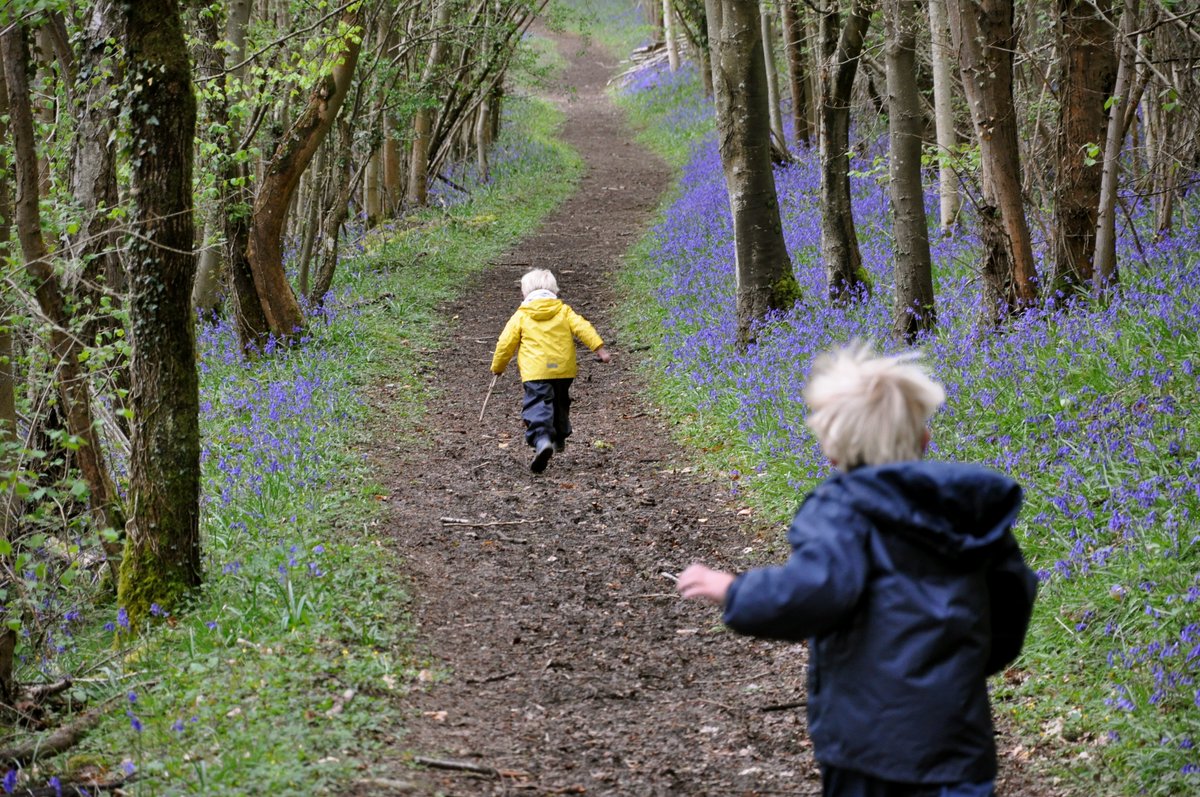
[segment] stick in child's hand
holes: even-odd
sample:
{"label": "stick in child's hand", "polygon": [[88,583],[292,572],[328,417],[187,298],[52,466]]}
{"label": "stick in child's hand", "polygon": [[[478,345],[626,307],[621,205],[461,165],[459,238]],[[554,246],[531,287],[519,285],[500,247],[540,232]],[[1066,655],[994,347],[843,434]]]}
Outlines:
{"label": "stick in child's hand", "polygon": [[661,576],[673,582],[678,583],[678,577],[670,573],[664,571],[660,573]]}
{"label": "stick in child's hand", "polygon": [[498,379],[499,374],[495,374],[492,380],[480,411],[479,420],[481,422],[483,418],[486,407]]}

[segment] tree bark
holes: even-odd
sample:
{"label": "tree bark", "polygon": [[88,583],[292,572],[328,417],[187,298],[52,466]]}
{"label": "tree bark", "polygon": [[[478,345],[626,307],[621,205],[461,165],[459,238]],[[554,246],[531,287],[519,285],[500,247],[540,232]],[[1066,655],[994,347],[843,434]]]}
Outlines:
{"label": "tree bark", "polygon": [[804,41],[803,6],[799,0],[781,0],[784,35],[784,46],[788,68],[789,87],[792,100],[792,125],[796,141],[805,145],[811,144],[812,133],[809,121],[811,103],[808,88],[808,70],[806,66],[807,58]]}
{"label": "tree bark", "polygon": [[1118,63],[1112,102],[1109,103],[1097,220],[1097,226],[1093,262],[1095,291],[1101,296],[1119,280],[1116,256],[1116,221],[1117,193],[1120,171],[1120,155],[1133,113],[1140,102],[1148,75],[1138,76],[1137,46],[1133,40],[1134,32],[1138,23],[1138,0],[1125,0],[1117,39]]}
{"label": "tree bark", "polygon": [[[9,318],[13,311],[6,286],[0,285],[0,471],[14,471],[17,461],[17,421],[15,395],[14,347]],[[0,147],[0,262],[12,262],[11,225],[13,206],[10,176],[12,167],[5,148]],[[6,625],[7,614],[0,621],[0,701],[13,706],[15,694],[14,659],[17,636],[15,631]],[[0,540],[11,544],[16,519],[15,482],[0,492]],[[8,115],[8,102],[4,70],[0,66],[0,142],[8,139],[7,125],[4,120]],[[1,554],[0,559],[0,572],[7,573],[13,572],[12,554]]]}
{"label": "tree bark", "polygon": [[105,53],[113,33],[107,22],[110,0],[102,0],[89,8],[81,42],[84,78],[76,88],[71,187],[80,214],[79,232],[70,238],[71,254],[79,266],[75,291],[79,295],[88,296],[98,307],[102,284],[114,292],[123,292],[125,282],[109,212],[119,203],[116,175],[116,134],[117,118],[112,109],[119,79],[113,59]]}
{"label": "tree bark", "polygon": [[[411,205],[424,206],[428,200],[429,169],[434,109],[427,103],[423,103],[414,116],[407,200]],[[432,0],[436,3],[432,16],[432,30],[433,40],[420,83],[422,91],[428,91],[442,66],[449,49],[445,42],[445,29],[449,22],[450,0]]]}
{"label": "tree bark", "polygon": [[[1111,14],[1111,0],[1059,0],[1059,34],[1060,42],[1059,89],[1060,113],[1057,143],[1055,203],[1055,259],[1051,282],[1055,297],[1065,298],[1082,290],[1094,277],[1093,261],[1104,160],[1097,153],[1104,151],[1106,130],[1105,105],[1115,86],[1116,60],[1113,29],[1107,17]],[[1097,154],[1088,154],[1094,146]]]}
{"label": "tree bark", "polygon": [[[266,168],[256,194],[250,222],[247,257],[256,293],[271,333],[283,340],[291,340],[304,326],[303,314],[283,267],[282,236],[291,199],[302,174],[334,122],[349,90],[361,47],[361,30],[344,40],[337,62],[313,90],[305,108],[284,136]],[[358,5],[343,13],[339,23],[341,29],[354,31],[361,28],[365,6]]]}
{"label": "tree bark", "polygon": [[1013,57],[1018,39],[1013,23],[1013,0],[951,0],[949,6],[952,35],[959,54],[962,79],[981,153],[982,205],[979,209],[985,251],[983,275],[986,316],[992,323],[1033,304],[1037,297],[1036,276],[1031,240],[1023,204],[1015,107],[1013,99]]}
{"label": "tree bark", "polygon": [[949,233],[956,224],[961,206],[958,177],[953,166],[953,158],[958,145],[954,109],[954,78],[956,67],[947,17],[946,0],[929,0],[929,20],[932,38],[932,67],[939,182],[939,211],[940,227],[943,233]]}
{"label": "tree bark", "polygon": [[779,208],[772,167],[764,56],[760,38],[761,29],[757,4],[740,0],[707,0],[708,38],[711,47],[720,152],[731,209],[735,240],[735,268],[737,299],[737,345],[743,349],[755,341],[756,324],[772,310],[787,309],[800,297],[783,237]]}
{"label": "tree bark", "polygon": [[[39,307],[50,326],[50,352],[57,369],[60,400],[68,431],[79,443],[76,458],[90,493],[90,505],[94,527],[98,530],[109,529],[124,531],[125,520],[116,490],[104,459],[92,412],[90,384],[80,366],[83,351],[80,340],[69,332],[69,319],[61,286],[53,268],[41,230],[38,164],[28,80],[28,52],[27,35],[23,26],[13,25],[0,34],[0,58],[3,62],[12,139],[16,193],[14,212],[25,268],[33,282]],[[121,554],[120,543],[106,542],[103,547],[115,577]]]}
{"label": "tree bark", "polygon": [[784,132],[777,66],[775,56],[775,33],[774,16],[768,3],[760,2],[761,39],[764,58],[771,135],[776,139],[777,146],[786,151],[786,141]]}
{"label": "tree bark", "polygon": [[886,43],[885,47],[890,149],[890,180],[894,235],[894,264],[895,284],[893,329],[896,335],[911,343],[924,331],[932,328],[936,321],[930,252],[921,173],[921,156],[924,121],[916,77],[916,33],[922,22],[920,0],[886,0]]}
{"label": "tree bark", "polygon": [[820,198],[821,206],[821,247],[827,279],[828,296],[833,302],[845,302],[871,287],[863,266],[853,218],[849,172],[849,133],[851,92],[875,0],[854,0],[850,16],[842,29],[837,3],[830,0],[826,12],[820,15],[821,58],[820,63],[820,113],[819,137],[821,164]]}
{"label": "tree bark", "polygon": [[198,380],[190,294],[195,273],[192,179],[196,108],[187,49],[177,0],[124,0],[120,14],[129,69],[130,123],[132,157],[131,184],[134,207],[132,219],[130,312],[133,428],[129,487],[133,510],[118,591],[118,602],[127,609],[131,628],[135,633],[155,602],[168,611],[202,581],[199,527],[200,461]]}
{"label": "tree bark", "polygon": [[662,7],[664,30],[664,37],[668,58],[668,64],[670,72],[676,72],[680,66],[679,54],[675,31],[674,12],[672,5],[672,0],[662,0]]}

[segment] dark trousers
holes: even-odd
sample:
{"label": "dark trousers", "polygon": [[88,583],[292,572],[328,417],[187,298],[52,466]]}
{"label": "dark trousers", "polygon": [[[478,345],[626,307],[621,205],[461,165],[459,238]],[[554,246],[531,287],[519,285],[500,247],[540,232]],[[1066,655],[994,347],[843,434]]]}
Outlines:
{"label": "dark trousers", "polygon": [[538,438],[542,436],[549,436],[552,442],[562,444],[572,432],[569,417],[571,401],[569,390],[573,381],[572,377],[562,379],[524,381],[524,400],[522,412],[522,418],[526,426],[525,440],[531,446],[535,446]]}
{"label": "dark trousers", "polygon": [[821,765],[823,797],[995,797],[993,782],[945,784],[908,784],[885,781],[851,770]]}

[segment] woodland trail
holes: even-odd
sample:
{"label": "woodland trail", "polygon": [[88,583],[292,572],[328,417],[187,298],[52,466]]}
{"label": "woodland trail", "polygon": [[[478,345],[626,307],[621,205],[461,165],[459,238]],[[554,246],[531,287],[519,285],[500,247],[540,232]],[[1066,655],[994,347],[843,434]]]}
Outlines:
{"label": "woodland trail", "polygon": [[[411,715],[394,744],[389,768],[409,786],[403,793],[462,795],[557,794],[622,795],[818,795],[821,788],[804,726],[804,646],[742,639],[721,629],[718,610],[679,600],[668,577],[695,559],[731,568],[763,560],[780,529],[747,521],[728,485],[693,473],[656,410],[645,401],[633,357],[615,335],[613,275],[623,254],[642,235],[671,179],[667,166],[638,145],[604,91],[617,63],[594,48],[581,53],[576,39],[562,39],[559,47],[571,64],[555,97],[568,116],[562,136],[587,159],[579,190],[537,232],[476,279],[446,312],[457,319],[449,348],[430,376],[441,398],[426,420],[430,446],[410,451],[379,445],[371,459],[390,495],[386,533],[409,574],[418,648],[444,676],[404,697]],[[521,388],[514,363],[499,381],[482,422],[478,419],[495,338],[520,299],[519,278],[530,267],[549,267],[557,273],[564,300],[594,322],[613,354],[613,364],[601,366],[583,352],[573,392],[574,437],[540,477],[530,474],[519,415]],[[448,759],[498,771],[499,776],[410,766],[414,756]],[[385,787],[355,793],[386,794]],[[444,523],[453,517],[477,524]]]}

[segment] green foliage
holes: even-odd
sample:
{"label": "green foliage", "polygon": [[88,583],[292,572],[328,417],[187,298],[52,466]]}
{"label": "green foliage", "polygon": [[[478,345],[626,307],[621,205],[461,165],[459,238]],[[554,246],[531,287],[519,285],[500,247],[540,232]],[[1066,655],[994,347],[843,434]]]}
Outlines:
{"label": "green foliage", "polygon": [[[136,643],[122,632],[138,620],[106,603],[98,608],[105,630],[74,620],[62,663],[67,670],[91,674],[67,695],[74,704],[122,695],[122,707],[91,734],[78,752],[112,770],[123,765],[139,773],[135,794],[337,794],[363,771],[403,721],[403,697],[424,665],[409,646],[406,585],[381,532],[386,487],[375,485],[360,453],[373,434],[394,436],[414,427],[434,397],[420,375],[449,330],[434,311],[474,274],[530,230],[570,192],[581,171],[579,156],[548,140],[562,120],[546,106],[516,97],[507,102],[512,137],[527,140],[523,156],[497,163],[492,182],[474,192],[469,202],[445,211],[430,209],[413,218],[404,233],[373,235],[359,259],[346,265],[340,291],[344,308],[313,328],[306,344],[251,363],[210,351],[202,369],[202,394],[221,410],[206,413],[205,510],[202,526],[208,571],[204,590],[179,608],[154,606]],[[231,480],[228,467],[248,445],[247,431],[285,437],[289,426],[305,436],[307,454],[296,470],[278,475],[265,466]],[[289,416],[283,407],[272,430],[250,425],[257,409],[244,402],[270,386],[299,382],[319,386],[321,413]],[[404,388],[388,391],[387,420],[370,416],[360,392],[384,381]],[[41,777],[68,775],[68,761],[41,762]],[[114,659],[110,647],[115,638],[138,645]],[[383,294],[388,302],[365,301]]]}

